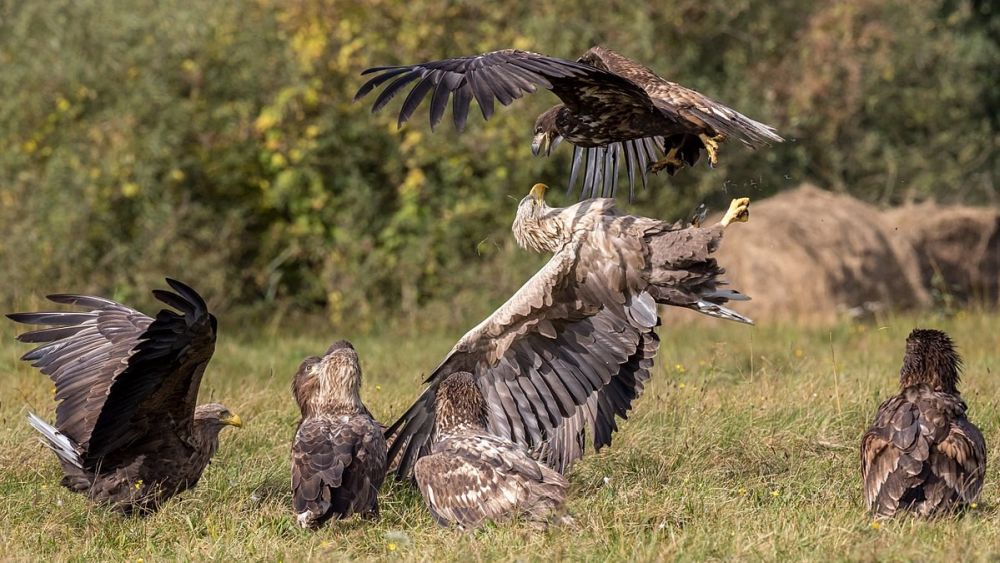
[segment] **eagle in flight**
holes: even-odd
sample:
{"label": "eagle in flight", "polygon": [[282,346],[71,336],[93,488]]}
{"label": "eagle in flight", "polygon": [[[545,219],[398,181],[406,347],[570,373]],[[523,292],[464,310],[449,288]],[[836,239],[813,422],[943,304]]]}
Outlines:
{"label": "eagle in flight", "polygon": [[169,497],[196,485],[219,445],[219,431],[226,426],[242,427],[241,418],[219,403],[196,405],[201,379],[215,349],[217,322],[201,296],[186,284],[167,278],[167,283],[173,291],[153,290],[155,297],[177,311],[162,309],[155,318],[103,297],[61,294],[47,296],[54,303],[81,306],[83,311],[41,312],[8,314],[9,319],[22,323],[49,327],[19,334],[18,341],[39,345],[22,357],[54,381],[57,402],[55,427],[31,413],[28,420],[58,457],[63,469],[62,486],[126,513],[146,514],[157,510]]}
{"label": "eagle in flight", "polygon": [[899,511],[909,511],[924,517],[945,514],[977,500],[982,489],[986,466],[986,447],[982,433],[966,416],[967,407],[957,388],[961,361],[950,338],[939,330],[914,329],[907,339],[904,360],[900,375],[901,392],[881,404],[870,428],[864,436],[861,445],[861,464],[865,503],[876,518],[892,517]]}
{"label": "eagle in flight", "polygon": [[441,121],[451,96],[453,124],[460,131],[464,128],[472,99],[476,101],[485,120],[493,115],[495,99],[505,106],[540,87],[551,90],[562,101],[536,118],[531,148],[535,155],[547,155],[563,139],[575,145],[568,187],[572,190],[583,170],[582,198],[615,196],[620,168],[625,167],[632,196],[637,175],[645,187],[648,173],[664,170],[671,175],[685,166],[695,165],[703,149],[711,166],[717,164],[719,143],[733,137],[751,149],[783,141],[774,128],[754,120],[689,88],[663,79],[647,67],[606,48],[594,46],[575,62],[530,52],[509,49],[476,55],[409,65],[373,67],[361,73],[375,75],[357,90],[356,101],[388,82],[374,102],[372,112],[382,109],[395,95],[415,82],[402,104],[398,119],[399,127],[410,118],[426,95],[431,93],[430,122],[432,129]]}
{"label": "eagle in flight", "polygon": [[678,227],[661,221],[618,213],[611,199],[587,200],[564,210],[544,206],[544,186],[537,184],[521,203],[514,223],[515,237],[525,246],[553,253],[553,257],[500,308],[465,335],[427,379],[428,387],[408,410],[386,431],[390,464],[397,463],[397,476],[409,476],[415,461],[430,452],[435,425],[436,392],[442,381],[455,372],[470,372],[488,405],[487,428],[490,434],[518,444],[561,473],[583,455],[587,435],[596,451],[610,443],[619,418],[625,418],[646,384],[660,342],[655,330],[660,322],[657,303],[694,309],[709,315],[744,322],[750,320],[723,306],[729,300],[745,299],[739,292],[721,290],[723,270],[712,256],[728,223],[746,220],[748,200],[737,200],[718,225]]}

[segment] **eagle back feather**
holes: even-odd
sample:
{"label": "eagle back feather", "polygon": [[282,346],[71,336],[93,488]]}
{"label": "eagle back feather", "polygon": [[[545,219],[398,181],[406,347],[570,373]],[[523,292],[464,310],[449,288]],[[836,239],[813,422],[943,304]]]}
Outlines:
{"label": "eagle back feather", "polygon": [[355,513],[377,515],[377,493],[384,479],[386,463],[386,444],[379,426],[370,416],[356,414],[331,416],[319,415],[304,420],[299,426],[293,443],[291,481],[294,510],[299,524],[305,527],[316,527],[331,518],[345,518]]}
{"label": "eagle back feather", "polygon": [[875,516],[890,517],[900,510],[910,510],[922,516],[929,516],[949,511],[976,500],[982,488],[986,459],[985,445],[981,432],[965,418],[966,406],[958,396],[934,391],[925,386],[905,388],[902,393],[885,401],[878,409],[874,422],[862,439],[861,448],[862,475],[866,505]]}
{"label": "eagle back feather", "polygon": [[476,528],[488,520],[504,521],[521,515],[532,521],[545,522],[564,502],[568,483],[562,475],[530,457],[524,449],[500,437],[481,435],[459,435],[447,437],[433,446],[431,454],[418,460],[414,468],[416,481],[435,519],[443,525],[454,524],[465,529]]}

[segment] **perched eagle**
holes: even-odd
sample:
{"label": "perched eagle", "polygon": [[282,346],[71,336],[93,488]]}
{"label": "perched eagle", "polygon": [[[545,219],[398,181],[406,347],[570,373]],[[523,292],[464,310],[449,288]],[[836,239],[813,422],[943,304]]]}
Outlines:
{"label": "perched eagle", "polygon": [[561,474],[531,457],[526,449],[503,437],[493,435],[487,428],[488,408],[472,374],[459,371],[445,378],[436,389],[435,429],[430,452],[415,463],[413,471],[416,482],[436,521],[443,525],[456,525],[464,529],[475,528],[487,521],[502,521],[521,516],[533,522],[546,523],[564,503],[568,482]]}
{"label": "perched eagle", "polygon": [[900,510],[910,511],[921,516],[932,516],[946,513],[977,500],[982,488],[986,465],[986,449],[982,433],[966,417],[967,408],[957,388],[961,361],[950,338],[942,331],[917,329],[909,335],[900,376],[901,393],[880,404],[873,423],[861,441],[862,475],[866,505],[875,517],[890,517]]}
{"label": "perched eagle", "polygon": [[532,153],[547,155],[564,138],[575,146],[569,183],[570,190],[575,186],[582,166],[585,171],[581,197],[614,196],[620,168],[625,166],[632,195],[637,174],[645,187],[647,171],[665,170],[671,175],[684,166],[693,166],[704,149],[712,166],[716,165],[718,144],[733,137],[751,149],[783,140],[773,129],[695,91],[663,79],[644,65],[597,45],[575,62],[534,53],[509,49],[477,55],[411,65],[374,67],[362,73],[375,75],[358,90],[355,101],[389,81],[374,103],[372,111],[378,111],[410,83],[417,81],[403,103],[398,120],[400,126],[409,119],[427,94],[431,92],[430,119],[432,130],[442,119],[451,94],[453,98],[452,114],[456,129],[463,130],[473,98],[487,120],[493,113],[495,99],[505,106],[540,86],[554,92],[562,102],[541,114],[535,121]]}
{"label": "perched eagle", "polygon": [[200,295],[186,285],[169,278],[165,281],[174,291],[153,290],[155,297],[181,313],[164,308],[153,318],[111,300],[99,297],[61,294],[47,296],[52,302],[85,307],[87,311],[20,313],[7,315],[16,322],[50,327],[20,334],[18,341],[41,345],[21,357],[54,381],[58,404],[54,428],[32,413],[28,422],[41,433],[61,462],[64,474],[62,485],[97,502],[109,504],[124,513],[151,513],[172,496],[196,485],[218,447],[220,430],[227,425],[242,427],[241,419],[219,403],[195,406],[201,379],[215,348],[217,322]]}
{"label": "perched eagle", "polygon": [[554,253],[552,259],[495,312],[462,337],[427,380],[429,386],[416,401],[387,431],[390,463],[398,461],[397,476],[408,476],[415,460],[427,453],[434,428],[436,391],[441,382],[453,372],[471,372],[489,407],[487,428],[492,435],[512,440],[562,473],[584,453],[584,436],[589,435],[596,450],[610,443],[617,417],[625,417],[642,391],[659,344],[657,301],[695,309],[711,315],[746,322],[750,321],[721,305],[729,298],[743,298],[738,292],[717,290],[723,271],[710,256],[719,243],[723,227],[733,220],[745,220],[747,201],[738,199],[721,224],[706,228],[695,226],[676,228],[659,221],[616,214],[611,200],[592,200],[578,204],[579,223],[562,223],[566,216],[544,206],[538,185],[519,210],[514,229],[523,240],[539,240],[539,247]]}
{"label": "perched eagle", "polygon": [[360,399],[361,371],[357,354],[351,343],[341,340],[332,344],[322,358],[310,357],[302,362],[293,380],[293,393],[302,415],[292,447],[291,474],[293,506],[298,524],[305,528],[317,528],[331,518],[345,518],[357,513],[367,518],[378,517],[377,494],[386,474],[386,443],[379,425]]}

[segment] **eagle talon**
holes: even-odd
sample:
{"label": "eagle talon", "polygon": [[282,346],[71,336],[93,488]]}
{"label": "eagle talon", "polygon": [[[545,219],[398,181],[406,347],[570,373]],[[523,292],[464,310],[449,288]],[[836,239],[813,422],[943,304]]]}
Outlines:
{"label": "eagle talon", "polygon": [[655,174],[665,169],[669,175],[673,175],[677,171],[681,169],[685,164],[683,160],[677,155],[680,147],[672,147],[664,157],[655,162],[651,163],[647,166],[647,171]]}
{"label": "eagle talon", "polygon": [[709,137],[708,135],[702,133],[698,135],[703,144],[708,156],[709,165],[714,168],[717,164],[717,152],[719,147],[719,143],[725,140],[725,136],[723,134],[719,134],[713,137]]}
{"label": "eagle talon", "polygon": [[732,200],[730,207],[720,222],[723,227],[727,227],[730,223],[737,222],[748,222],[749,218],[749,210],[750,198],[744,197]]}

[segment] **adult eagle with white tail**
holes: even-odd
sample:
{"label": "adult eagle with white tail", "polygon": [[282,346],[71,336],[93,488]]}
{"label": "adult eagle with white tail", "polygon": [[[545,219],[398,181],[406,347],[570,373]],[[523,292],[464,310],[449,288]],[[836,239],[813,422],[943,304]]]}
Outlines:
{"label": "adult eagle with white tail", "polygon": [[217,322],[200,295],[185,284],[167,278],[172,291],[154,290],[156,298],[180,312],[164,308],[153,318],[114,301],[100,297],[64,294],[47,296],[52,302],[85,307],[85,311],[19,313],[6,315],[16,322],[50,327],[20,334],[17,340],[39,345],[22,357],[53,380],[58,403],[54,428],[32,413],[28,419],[60,459],[64,474],[62,485],[97,502],[106,503],[124,513],[151,513],[173,495],[196,485],[219,445],[219,431],[226,426],[242,427],[241,418],[219,403],[196,405],[201,379],[215,349]]}
{"label": "adult eagle with white tail", "polygon": [[390,464],[398,460],[397,475],[408,476],[415,460],[427,454],[435,426],[435,397],[438,386],[452,373],[471,372],[489,406],[487,431],[522,446],[562,473],[585,452],[585,435],[589,435],[596,450],[610,443],[617,417],[624,418],[642,392],[659,345],[657,303],[690,308],[709,315],[749,323],[748,319],[725,307],[726,300],[745,298],[737,292],[720,290],[722,270],[711,256],[718,246],[724,229],[730,222],[746,220],[748,199],[736,200],[721,222],[709,227],[691,225],[683,228],[656,220],[619,214],[610,199],[590,200],[562,210],[544,205],[544,186],[538,184],[520,204],[514,224],[515,236],[523,247],[554,253],[551,260],[494,313],[466,334],[428,378],[429,387],[387,431]]}
{"label": "adult eagle with white tail", "polygon": [[704,149],[712,167],[717,163],[718,144],[733,137],[751,149],[783,141],[774,128],[754,120],[691,89],[663,79],[646,66],[603,47],[594,46],[575,61],[512,49],[410,65],[373,67],[362,73],[375,75],[358,90],[355,101],[388,82],[373,104],[373,112],[382,108],[398,93],[416,81],[403,103],[398,120],[400,126],[409,119],[427,94],[431,92],[430,123],[432,128],[442,120],[450,96],[453,100],[452,115],[456,129],[463,130],[473,98],[486,120],[494,113],[494,99],[505,106],[540,87],[551,90],[562,102],[539,115],[535,122],[532,153],[547,155],[563,139],[575,145],[569,182],[571,190],[584,169],[581,199],[600,196],[611,197],[615,194],[620,167],[625,167],[632,195],[637,174],[645,187],[647,172],[665,170],[671,175],[684,166],[693,166]]}

